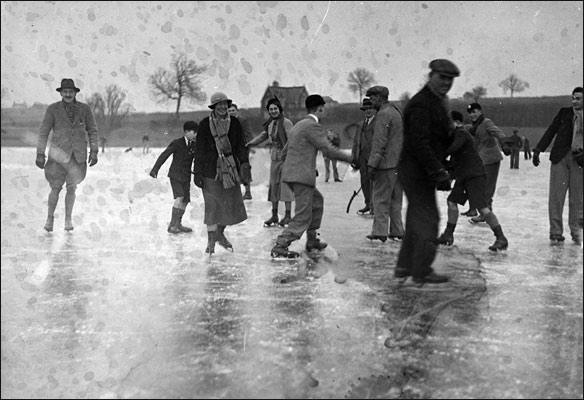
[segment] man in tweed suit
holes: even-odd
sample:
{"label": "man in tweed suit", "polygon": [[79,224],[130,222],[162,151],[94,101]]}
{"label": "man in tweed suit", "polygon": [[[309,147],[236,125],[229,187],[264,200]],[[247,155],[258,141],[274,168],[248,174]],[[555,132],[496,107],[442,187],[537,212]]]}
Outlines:
{"label": "man in tweed suit", "polygon": [[[48,200],[48,216],[44,229],[49,232],[53,231],[54,213],[63,184],[66,184],[65,209],[65,231],[73,231],[72,212],[75,200],[75,193],[77,185],[85,179],[88,164],[93,167],[98,161],[97,155],[99,139],[96,122],[89,106],[76,100],[76,94],[81,90],[76,87],[72,79],[62,79],[60,87],[56,89],[61,95],[62,101],[51,104],[47,109],[39,130],[39,137],[37,145],[36,165],[40,168],[45,170],[45,176],[50,185],[51,189]],[[47,161],[45,155],[49,133],[53,132]],[[88,138],[90,150],[88,157]]]}
{"label": "man in tweed suit", "polygon": [[311,95],[306,98],[305,103],[308,114],[305,118],[293,126],[287,143],[283,150],[284,163],[281,178],[282,182],[290,187],[294,193],[295,209],[295,214],[283,232],[277,237],[275,246],[271,249],[271,256],[275,258],[298,258],[299,253],[288,250],[289,245],[294,241],[300,239],[303,234],[307,232],[306,251],[322,250],[328,245],[317,238],[317,231],[320,227],[323,214],[324,199],[316,187],[316,158],[319,150],[328,158],[340,160],[349,163],[353,161],[351,156],[334,147],[328,139],[325,131],[320,123],[320,119],[325,115],[325,102],[320,95]]}

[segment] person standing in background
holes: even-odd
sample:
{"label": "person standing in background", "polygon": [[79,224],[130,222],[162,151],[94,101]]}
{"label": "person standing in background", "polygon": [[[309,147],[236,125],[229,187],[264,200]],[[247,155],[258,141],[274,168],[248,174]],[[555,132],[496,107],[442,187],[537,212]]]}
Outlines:
{"label": "person standing in background", "polygon": [[[342,182],[339,176],[337,165],[337,159],[331,159],[327,157],[323,154],[325,169],[325,182],[328,182],[330,177],[330,165],[332,162],[333,177],[335,182]],[[340,138],[338,134],[329,129],[327,131],[327,138],[335,148],[339,149],[341,144]]]}
{"label": "person standing in background", "polygon": [[531,160],[532,156],[529,139],[525,136],[523,136],[523,143],[524,159],[527,160]]}
{"label": "person standing in background", "polygon": [[373,137],[375,116],[377,111],[369,98],[365,98],[362,104],[361,111],[364,111],[365,117],[360,129],[355,133],[352,151],[352,156],[355,161],[351,166],[354,170],[358,169],[360,173],[360,179],[361,187],[365,202],[365,207],[356,212],[362,215],[369,213],[373,214],[374,209],[371,199],[371,181],[369,176],[367,163],[370,155]]}
{"label": "person standing in background", "polygon": [[518,135],[518,129],[513,129],[513,135],[508,139],[510,146],[511,153],[510,154],[510,169],[519,169],[519,155],[520,151],[523,146],[522,139]]}
{"label": "person standing in background", "polygon": [[[239,119],[241,125],[244,132],[244,136],[246,141],[246,145],[253,140],[253,134],[250,129],[248,121],[240,116],[239,110],[237,104],[232,103],[230,107],[228,108],[228,112],[231,117],[235,117]],[[244,184],[245,190],[243,197],[244,200],[251,200],[252,198],[250,187],[250,183],[252,182],[251,169],[251,162],[250,165],[250,169],[245,172],[250,174],[246,178],[247,184]]]}

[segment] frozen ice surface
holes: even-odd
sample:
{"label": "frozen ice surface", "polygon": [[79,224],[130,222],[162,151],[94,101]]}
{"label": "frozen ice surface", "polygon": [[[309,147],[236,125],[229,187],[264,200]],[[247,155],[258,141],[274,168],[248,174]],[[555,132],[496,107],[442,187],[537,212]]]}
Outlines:
{"label": "frozen ice surface", "polygon": [[[207,236],[202,222],[204,209],[201,191],[192,184],[191,199],[182,223],[194,229],[190,234],[172,235],[165,232],[172,210],[172,194],[166,173],[171,162],[165,163],[156,180],[146,175],[163,149],[153,149],[149,155],[108,148],[78,188],[72,232],[64,232],[64,189],[61,194],[53,233],[43,231],[49,188],[42,171],[34,165],[34,148],[1,148],[1,244],[2,398],[189,398],[196,397],[331,398],[355,397],[518,398],[582,398],[582,247],[572,244],[565,225],[566,243],[551,247],[548,238],[547,196],[549,165],[547,153],[538,169],[521,159],[519,170],[510,170],[507,157],[502,163],[494,209],[510,242],[509,251],[493,255],[486,249],[495,239],[489,227],[472,225],[460,217],[453,248],[440,248],[434,267],[453,277],[452,291],[425,294],[396,288],[392,278],[400,243],[372,243],[364,238],[371,230],[372,219],[355,215],[364,202],[361,194],[355,198],[348,215],[345,211],[350,195],[360,187],[358,174],[339,163],[343,183],[325,183],[322,157],[317,158],[320,175],[316,183],[326,199],[321,239],[329,243],[325,260],[315,264],[305,260],[272,262],[268,254],[281,228],[262,228],[262,222],[270,216],[270,203],[266,201],[269,157],[263,149],[252,156],[252,201],[246,201],[249,220],[225,230],[235,249],[232,254],[219,247],[210,259],[204,252]],[[446,213],[446,193],[438,193],[444,228]],[[304,238],[291,248],[301,250]]]}

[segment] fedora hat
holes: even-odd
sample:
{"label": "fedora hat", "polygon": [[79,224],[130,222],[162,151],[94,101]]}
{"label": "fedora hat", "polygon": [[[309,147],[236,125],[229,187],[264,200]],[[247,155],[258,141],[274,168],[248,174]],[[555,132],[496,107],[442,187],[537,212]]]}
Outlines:
{"label": "fedora hat", "polygon": [[229,107],[232,103],[232,100],[227,97],[224,93],[220,92],[216,92],[211,96],[210,101],[210,105],[208,106],[210,109],[214,109],[216,105],[217,104],[223,101],[227,101]]}
{"label": "fedora hat", "polygon": [[59,92],[64,89],[73,89],[77,92],[79,92],[81,90],[75,86],[73,79],[64,78],[66,79],[62,79],[60,88],[55,89]]}

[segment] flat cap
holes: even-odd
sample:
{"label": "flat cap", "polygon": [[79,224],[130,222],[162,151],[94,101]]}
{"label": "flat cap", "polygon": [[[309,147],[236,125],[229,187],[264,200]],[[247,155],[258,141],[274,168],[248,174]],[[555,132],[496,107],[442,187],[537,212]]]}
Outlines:
{"label": "flat cap", "polygon": [[472,103],[467,106],[467,112],[470,113],[474,111],[475,110],[482,110],[481,106],[480,104],[475,102],[476,103]]}
{"label": "flat cap", "polygon": [[383,97],[388,97],[389,95],[389,91],[387,87],[383,86],[374,86],[370,88],[366,91],[366,96],[377,95]]}
{"label": "flat cap", "polygon": [[308,110],[309,109],[320,106],[320,105],[324,105],[326,104],[322,96],[318,95],[310,95],[306,98],[305,102],[305,106]]}
{"label": "flat cap", "polygon": [[435,59],[429,63],[429,68],[433,71],[440,73],[444,75],[452,77],[456,77],[460,76],[460,71],[456,65],[450,61],[446,59]]}

